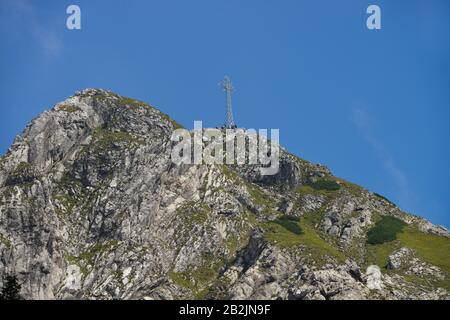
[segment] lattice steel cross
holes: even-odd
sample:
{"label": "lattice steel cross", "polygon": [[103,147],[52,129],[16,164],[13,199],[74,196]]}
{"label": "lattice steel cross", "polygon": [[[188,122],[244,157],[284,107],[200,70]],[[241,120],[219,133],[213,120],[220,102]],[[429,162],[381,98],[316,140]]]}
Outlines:
{"label": "lattice steel cross", "polygon": [[234,90],[234,88],[229,77],[225,76],[224,80],[221,81],[221,85],[223,89],[226,93],[226,115],[225,128],[236,128],[236,126],[234,122],[232,108],[232,93]]}

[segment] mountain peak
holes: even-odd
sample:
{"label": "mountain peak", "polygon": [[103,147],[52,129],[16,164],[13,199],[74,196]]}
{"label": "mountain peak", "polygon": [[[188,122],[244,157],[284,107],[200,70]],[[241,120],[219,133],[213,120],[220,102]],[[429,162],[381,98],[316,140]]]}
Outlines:
{"label": "mountain peak", "polygon": [[187,298],[280,299],[328,299],[369,298],[392,299],[415,298],[432,299],[449,298],[450,264],[448,253],[450,242],[448,231],[425,220],[405,213],[387,199],[333,175],[326,167],[314,164],[281,150],[279,172],[271,176],[261,176],[250,166],[213,164],[177,165],[171,161],[171,133],[180,126],[168,116],[146,103],[102,89],[85,89],[43,113],[29,124],[0,161],[0,275],[11,274],[19,278],[24,298],[175,299]]}

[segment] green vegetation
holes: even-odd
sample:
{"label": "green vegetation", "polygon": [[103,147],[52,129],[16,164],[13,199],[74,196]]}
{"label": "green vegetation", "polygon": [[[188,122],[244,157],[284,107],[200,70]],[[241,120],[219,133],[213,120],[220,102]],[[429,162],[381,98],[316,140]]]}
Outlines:
{"label": "green vegetation", "polygon": [[20,162],[16,167],[14,171],[14,175],[22,175],[27,174],[32,171],[32,165],[27,162]]}
{"label": "green vegetation", "polygon": [[4,156],[0,156],[0,170],[3,170],[3,167],[6,160],[6,157]]}
{"label": "green vegetation", "polygon": [[334,198],[340,194],[336,192],[343,189],[348,192],[352,195],[358,197],[364,189],[357,185],[349,182],[341,178],[335,177],[329,177],[327,178],[321,179],[315,182],[311,182],[298,188],[297,191],[299,193],[303,193],[310,194],[318,196],[324,196],[329,199]]}
{"label": "green vegetation", "polygon": [[117,104],[120,106],[126,106],[134,108],[142,107],[146,107],[151,108],[151,106],[146,103],[145,102],[134,99],[131,98],[118,96]]}
{"label": "green vegetation", "polygon": [[321,190],[317,190],[308,185],[302,185],[296,189],[296,193],[297,192],[301,194],[308,194],[318,196],[322,196],[327,197],[330,195],[332,195],[327,191]]}
{"label": "green vegetation", "polygon": [[400,233],[397,236],[401,244],[414,250],[420,259],[439,267],[450,275],[450,238],[430,234],[424,233],[417,229],[411,226],[408,226]]}
{"label": "green vegetation", "polygon": [[376,264],[382,268],[386,268],[389,255],[402,247],[407,247],[413,249],[417,258],[425,262],[439,267],[445,274],[445,279],[441,280],[424,276],[402,274],[402,271],[392,270],[385,270],[384,272],[398,273],[399,272],[409,281],[418,284],[429,286],[442,287],[450,291],[450,239],[445,237],[429,234],[422,232],[413,226],[405,226],[396,236],[396,240],[374,245],[368,245],[367,250],[366,265]]}
{"label": "green vegetation", "polygon": [[79,107],[71,105],[64,104],[59,106],[59,111],[64,111],[68,113],[72,113],[82,110]]}
{"label": "green vegetation", "polygon": [[322,179],[317,181],[313,183],[312,182],[301,186],[296,189],[296,192],[301,195],[306,194],[324,198],[328,202],[340,195],[337,191],[341,188],[340,184],[333,180],[326,179]]}
{"label": "green vegetation", "polygon": [[397,234],[402,231],[406,223],[399,219],[394,217],[388,216],[383,216],[375,225],[375,226],[370,229],[367,234],[368,240],[367,238],[367,243],[372,245],[379,244],[395,240],[397,238]]}
{"label": "green vegetation", "polygon": [[112,240],[102,243],[96,243],[92,245],[85,251],[81,253],[78,257],[80,259],[87,261],[92,261],[99,255],[104,252],[109,252],[112,248],[118,244],[118,240]]}
{"label": "green vegetation", "polygon": [[275,204],[273,200],[267,195],[256,185],[245,180],[236,172],[232,169],[226,165],[222,165],[218,168],[220,168],[223,174],[236,185],[244,185],[251,198],[255,204],[263,208],[264,213],[270,213],[275,211]]}
{"label": "green vegetation", "polygon": [[337,178],[336,176],[336,182],[341,185],[340,186],[346,190],[351,194],[354,196],[360,196],[362,191],[365,189],[358,185],[347,181],[341,178]]}
{"label": "green vegetation", "polygon": [[300,218],[287,217],[285,216],[264,224],[263,227],[265,232],[264,235],[265,239],[275,245],[283,247],[289,247],[303,245],[316,263],[327,263],[327,257],[332,257],[340,261],[345,261],[345,255],[337,249],[337,248],[321,238],[312,225],[313,213]]}
{"label": "green vegetation", "polygon": [[11,185],[18,184],[26,184],[32,182],[35,178],[36,174],[32,166],[32,165],[27,162],[20,162],[16,167],[12,173],[8,178],[7,180],[7,184]]}
{"label": "green vegetation", "polygon": [[146,103],[146,102],[131,98],[122,96],[113,93],[109,93],[105,95],[94,95],[94,99],[100,102],[104,102],[109,99],[113,99],[110,101],[114,103],[120,107],[127,107],[133,109],[141,109],[149,111],[152,110],[155,112],[158,112],[161,117],[172,124],[173,129],[183,128],[181,125],[171,118],[166,114]]}
{"label": "green vegetation", "polygon": [[288,216],[285,215],[273,221],[273,223],[279,224],[279,225],[283,227],[287,230],[295,234],[299,235],[303,233],[299,225],[299,223],[300,219],[298,217]]}
{"label": "green vegetation", "polygon": [[169,278],[176,284],[184,288],[191,289],[189,290],[193,290],[195,289],[194,287],[188,279],[187,279],[185,274],[183,273],[179,273],[171,271],[171,272],[168,273]]}
{"label": "green vegetation", "polygon": [[93,146],[96,151],[101,152],[109,151],[112,147],[113,149],[116,144],[120,143],[124,144],[128,146],[135,146],[143,143],[143,141],[135,137],[129,133],[120,131],[118,132],[109,131],[108,129],[99,128],[94,132],[93,139]]}
{"label": "green vegetation", "polygon": [[179,129],[184,127],[181,125],[170,117],[170,116],[158,110],[161,116],[167,121],[171,123],[174,130]]}
{"label": "green vegetation", "polygon": [[145,108],[154,110],[158,112],[162,118],[171,123],[173,127],[173,129],[183,128],[181,125],[171,118],[166,114],[154,108],[145,102],[130,98],[126,97],[118,97],[117,104],[120,106],[127,106],[133,108]]}
{"label": "green vegetation", "polygon": [[190,230],[193,226],[198,225],[202,225],[207,221],[209,213],[211,212],[211,208],[208,207],[205,203],[198,201],[189,201],[177,209],[177,213],[182,214],[182,218],[184,219],[185,230]]}
{"label": "green vegetation", "polygon": [[198,228],[205,229],[212,228],[211,224],[206,223],[211,212],[211,208],[203,202],[195,200],[197,201],[189,201],[185,203],[180,207],[176,209],[177,215],[175,222],[178,226],[175,230],[175,235],[176,241],[182,245],[190,238],[194,236],[197,240],[197,234],[192,232]]}
{"label": "green vegetation", "polygon": [[119,159],[117,155],[119,153],[135,150],[145,143],[140,137],[137,137],[130,133],[122,131],[111,131],[106,128],[98,127],[93,133],[91,142],[83,147],[79,155],[79,159],[88,158],[90,162],[93,160],[94,164],[101,179],[104,180],[110,177],[115,166],[119,165],[118,161]]}
{"label": "green vegetation", "polygon": [[229,234],[226,239],[225,242],[226,247],[229,255],[230,255],[230,258],[234,257],[237,251],[243,247],[248,241],[248,237],[239,237],[239,235],[235,234]]}
{"label": "green vegetation", "polygon": [[87,203],[88,193],[87,189],[83,187],[83,185],[81,181],[73,177],[67,172],[62,176],[58,185],[58,189],[54,190],[53,197],[61,206],[56,206],[56,212],[61,218],[72,213],[74,208],[80,204],[82,205]]}
{"label": "green vegetation", "polygon": [[9,201],[9,200],[13,195],[15,192],[13,188],[14,187],[9,186],[5,186],[4,189],[0,195],[1,203],[2,204],[3,204]]}
{"label": "green vegetation", "polygon": [[0,293],[0,300],[21,300],[23,299],[20,295],[21,286],[18,281],[16,275],[12,274],[6,274],[3,278],[2,284],[3,282],[2,290]]}
{"label": "green vegetation", "polygon": [[10,240],[5,237],[1,234],[0,235],[0,243],[4,244],[7,248],[11,248],[12,245]]}
{"label": "green vegetation", "polygon": [[193,267],[183,272],[175,272],[173,271],[168,274],[171,280],[176,284],[187,289],[191,290],[193,294],[196,299],[203,299],[209,291],[209,286],[214,282],[217,277],[219,273],[219,269],[223,266],[224,262],[223,260],[215,258],[212,256],[205,256],[203,259],[203,264],[197,267]]}
{"label": "green vegetation", "polygon": [[386,268],[388,262],[388,258],[393,252],[401,247],[400,241],[396,240],[395,241],[391,241],[380,244],[374,245],[368,245],[367,248],[367,258],[366,256],[367,265],[375,264],[382,268]]}
{"label": "green vegetation", "polygon": [[55,196],[54,194],[54,199],[60,202],[64,209],[63,210],[56,208],[56,212],[61,216],[70,214],[73,212],[73,208],[77,205],[77,200],[73,197],[69,195],[65,194],[56,194]]}
{"label": "green vegetation", "polygon": [[392,202],[392,201],[385,197],[377,193],[372,193],[379,198],[380,198],[395,206],[396,206],[395,203]]}
{"label": "green vegetation", "polygon": [[[234,261],[237,251],[248,243],[249,235],[249,228],[247,222],[253,215],[247,212],[243,215],[227,217],[221,215],[217,216],[218,222],[233,220],[237,222],[241,222],[240,229],[233,233],[228,234],[222,243],[226,250],[223,255],[218,256],[218,253],[203,253],[198,265],[190,266],[179,272],[172,270],[169,274],[170,279],[176,284],[191,291],[193,295],[188,295],[197,299],[204,299],[212,287],[216,284],[220,269],[224,266]],[[197,241],[198,229],[202,229],[201,233],[206,232],[212,227],[208,220],[211,213],[211,208],[203,202],[198,201],[189,201],[177,209],[177,215],[179,226],[176,230],[176,240],[183,244],[188,239]]]}
{"label": "green vegetation", "polygon": [[228,167],[227,165],[223,164],[224,165],[220,165],[219,168],[226,177],[231,180],[236,184],[241,185],[245,183],[243,179],[233,170]]}
{"label": "green vegetation", "polygon": [[119,241],[117,240],[110,240],[102,243],[96,243],[92,245],[85,251],[81,253],[78,256],[68,255],[65,256],[66,261],[70,264],[74,264],[79,266],[81,272],[84,277],[88,276],[90,266],[91,268],[94,264],[96,259],[102,255],[103,253],[107,253],[111,251],[114,247],[118,245]]}
{"label": "green vegetation", "polygon": [[327,179],[321,179],[314,182],[309,183],[309,184],[313,189],[320,190],[336,191],[340,189],[340,184],[333,180]]}
{"label": "green vegetation", "polygon": [[300,225],[300,222],[297,222],[298,228],[302,231],[299,235],[287,229],[281,224],[275,221],[265,223],[264,228],[265,233],[264,234],[265,239],[270,242],[279,246],[284,247],[298,246],[299,245],[304,244],[306,238],[304,233]]}
{"label": "green vegetation", "polygon": [[260,206],[264,207],[264,211],[265,213],[269,213],[275,210],[274,202],[273,202],[269,196],[268,196],[256,186],[250,183],[246,182],[245,181],[246,188],[250,195],[254,203]]}

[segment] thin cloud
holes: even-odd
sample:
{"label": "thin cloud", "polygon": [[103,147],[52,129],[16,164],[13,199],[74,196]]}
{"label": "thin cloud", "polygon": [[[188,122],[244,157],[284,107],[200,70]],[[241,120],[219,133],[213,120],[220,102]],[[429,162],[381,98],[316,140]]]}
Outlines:
{"label": "thin cloud", "polygon": [[21,23],[25,23],[25,25],[34,39],[40,46],[44,52],[44,54],[50,57],[55,57],[60,53],[62,45],[60,40],[55,32],[43,25],[37,17],[35,8],[30,0],[0,0],[0,11],[19,17]]}
{"label": "thin cloud", "polygon": [[61,42],[54,32],[50,31],[34,21],[32,28],[32,33],[35,39],[39,42],[43,49],[45,53],[49,56],[56,56],[60,53],[61,49]]}
{"label": "thin cloud", "polygon": [[381,140],[378,139],[374,131],[373,119],[366,109],[361,107],[357,107],[352,110],[351,119],[354,124],[358,129],[364,139],[372,148],[388,174],[391,176],[399,191],[399,196],[405,201],[411,201],[411,193],[409,189],[408,179],[401,169],[395,162],[393,157],[389,152]]}

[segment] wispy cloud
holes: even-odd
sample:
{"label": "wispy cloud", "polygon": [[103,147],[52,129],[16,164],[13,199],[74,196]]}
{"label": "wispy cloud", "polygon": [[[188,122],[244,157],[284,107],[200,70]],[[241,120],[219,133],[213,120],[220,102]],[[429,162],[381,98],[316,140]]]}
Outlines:
{"label": "wispy cloud", "polygon": [[45,54],[50,57],[55,57],[60,53],[62,46],[61,40],[54,31],[43,25],[37,16],[34,4],[29,0],[0,0],[0,10],[2,13],[16,16],[26,27],[34,39],[40,46]]}
{"label": "wispy cloud", "polygon": [[61,40],[57,37],[55,33],[47,29],[41,25],[37,23],[33,22],[32,31],[34,38],[39,42],[43,49],[46,54],[50,56],[56,56],[60,53],[61,49]]}
{"label": "wispy cloud", "polygon": [[376,135],[374,129],[374,119],[365,107],[356,107],[352,109],[351,119],[352,121],[358,129],[364,139],[372,148],[386,171],[392,178],[399,192],[399,198],[401,198],[402,202],[411,202],[412,196],[409,186],[407,177],[401,169],[396,163],[393,157],[384,144]]}

